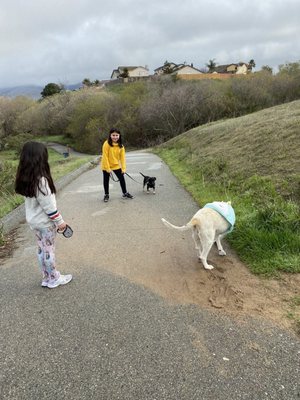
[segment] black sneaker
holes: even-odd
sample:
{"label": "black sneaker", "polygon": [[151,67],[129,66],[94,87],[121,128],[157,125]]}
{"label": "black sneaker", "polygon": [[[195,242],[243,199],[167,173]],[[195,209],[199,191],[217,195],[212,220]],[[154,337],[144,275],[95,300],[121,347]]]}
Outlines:
{"label": "black sneaker", "polygon": [[104,198],[104,202],[108,202],[109,198],[109,195],[107,194],[105,194]]}
{"label": "black sneaker", "polygon": [[133,199],[134,198],[131,194],[127,192],[128,193],[123,194],[122,198],[123,197],[124,198]]}

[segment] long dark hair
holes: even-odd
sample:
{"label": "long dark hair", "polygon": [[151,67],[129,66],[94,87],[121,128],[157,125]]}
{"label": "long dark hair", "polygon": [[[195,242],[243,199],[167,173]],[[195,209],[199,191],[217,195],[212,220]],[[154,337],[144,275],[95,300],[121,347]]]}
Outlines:
{"label": "long dark hair", "polygon": [[120,135],[119,138],[119,139],[117,143],[121,149],[123,146],[121,132],[117,129],[113,128],[111,129],[110,129],[108,138],[107,141],[108,139],[108,144],[111,146],[113,146],[113,142],[111,138],[111,134],[114,133],[118,133]]}
{"label": "long dark hair", "polygon": [[56,193],[56,189],[50,172],[50,167],[48,161],[48,152],[47,148],[44,144],[32,141],[24,144],[20,155],[20,159],[17,171],[15,183],[15,192],[27,197],[36,197],[38,190],[40,190],[45,196],[46,194],[40,188],[40,180],[43,176],[47,180],[51,193]]}

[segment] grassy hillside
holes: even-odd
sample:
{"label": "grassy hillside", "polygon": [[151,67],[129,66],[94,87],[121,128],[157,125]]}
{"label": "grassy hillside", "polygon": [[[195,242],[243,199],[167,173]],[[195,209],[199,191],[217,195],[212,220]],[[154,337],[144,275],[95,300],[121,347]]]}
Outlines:
{"label": "grassy hillside", "polygon": [[237,118],[216,122],[195,128],[174,138],[155,149],[170,166],[173,172],[201,205],[214,200],[231,200],[237,213],[237,222],[236,229],[228,238],[241,257],[255,273],[273,274],[277,271],[300,272],[300,222],[299,217],[300,195],[300,100]]}
{"label": "grassy hillside", "polygon": [[282,194],[291,196],[299,201],[300,197],[299,185],[300,181],[300,100],[271,108],[256,113],[241,117],[213,123],[193,129],[167,142],[164,147],[178,149],[181,156],[188,157],[187,161],[192,167],[201,168],[209,175],[213,176],[220,173],[227,178],[235,179],[248,178],[256,174],[269,178],[274,182]]}

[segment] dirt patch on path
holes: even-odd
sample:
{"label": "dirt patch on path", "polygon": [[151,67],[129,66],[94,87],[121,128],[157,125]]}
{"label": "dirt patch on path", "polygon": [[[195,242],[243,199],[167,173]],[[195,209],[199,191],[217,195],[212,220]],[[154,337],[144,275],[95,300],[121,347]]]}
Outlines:
{"label": "dirt patch on path", "polygon": [[[120,265],[110,270],[128,278],[132,281],[143,285],[173,303],[194,304],[221,313],[226,313],[236,318],[242,319],[248,316],[269,320],[281,327],[292,331],[300,336],[300,274],[283,274],[277,279],[263,278],[252,274],[249,270],[238,258],[234,251],[225,245],[227,257],[220,257],[215,248],[210,252],[209,261],[216,267],[212,270],[205,270],[200,262],[198,262],[194,253],[190,253],[187,258],[178,252],[175,247],[162,244],[159,250],[161,260],[155,265],[147,260],[147,269],[140,264],[135,267],[133,260],[127,259],[127,264],[131,264],[130,268]],[[135,253],[135,258],[140,256]]]}
{"label": "dirt patch on path", "polygon": [[[215,254],[210,257],[211,261],[215,268],[210,271],[205,270],[200,262],[196,271],[190,271],[189,279],[186,279],[186,290],[182,293],[180,297],[183,301],[196,303],[202,307],[213,308],[221,312],[225,312],[235,317],[242,318],[246,316],[252,316],[270,320],[274,323],[286,329],[292,330],[300,336],[300,275],[294,275],[282,274],[279,279],[262,278],[251,274],[248,268],[240,261],[233,251],[227,248],[227,256],[222,258]],[[172,278],[173,274],[170,274],[170,284],[173,285]],[[166,287],[161,287],[163,293]]]}

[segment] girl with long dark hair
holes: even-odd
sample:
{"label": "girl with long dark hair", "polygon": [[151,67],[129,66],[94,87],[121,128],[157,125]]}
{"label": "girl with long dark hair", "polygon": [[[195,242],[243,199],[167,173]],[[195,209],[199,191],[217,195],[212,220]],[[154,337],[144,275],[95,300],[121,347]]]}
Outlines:
{"label": "girl with long dark hair", "polygon": [[25,197],[25,203],[26,219],[30,227],[35,233],[37,240],[37,253],[38,261],[42,274],[42,287],[52,288],[69,283],[72,279],[72,275],[63,275],[56,269],[55,260],[55,240],[57,229],[62,232],[67,226],[57,208],[55,195],[56,189],[50,171],[50,167],[48,161],[48,152],[46,146],[41,143],[35,142],[27,142],[24,145],[20,155],[20,159],[17,171],[15,183],[15,191]]}
{"label": "girl with long dark hair", "polygon": [[109,199],[109,182],[110,176],[112,172],[116,175],[120,183],[121,189],[123,194],[122,197],[126,199],[131,199],[134,197],[129,193],[127,192],[125,179],[124,175],[126,171],[126,166],[125,149],[122,143],[122,137],[120,131],[114,128],[112,128],[109,133],[108,139],[104,143],[102,148],[101,168],[103,172],[104,200],[106,203]]}

